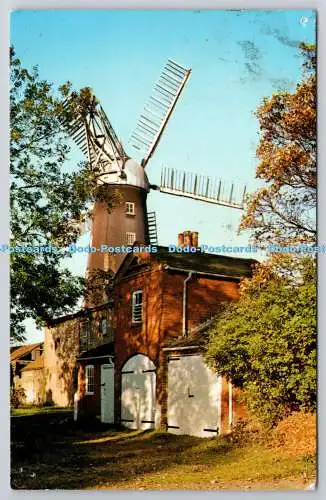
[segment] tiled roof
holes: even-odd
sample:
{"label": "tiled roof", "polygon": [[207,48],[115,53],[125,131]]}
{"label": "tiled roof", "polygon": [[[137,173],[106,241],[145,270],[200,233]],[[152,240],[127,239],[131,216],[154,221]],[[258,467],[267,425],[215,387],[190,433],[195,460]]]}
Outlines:
{"label": "tiled roof", "polygon": [[153,254],[158,261],[166,264],[171,267],[186,270],[211,274],[216,274],[228,277],[245,277],[251,275],[252,267],[257,261],[253,259],[240,258],[214,254],[197,252],[198,253],[181,253],[169,252],[167,247],[159,246],[157,254]]}
{"label": "tiled roof", "polygon": [[207,330],[208,330],[210,326],[215,322],[215,318],[211,318],[190,331],[187,337],[183,337],[176,339],[171,340],[165,347],[167,349],[176,349],[180,347],[184,348],[189,347],[197,347],[198,349],[203,348],[206,344],[208,340]]}
{"label": "tiled roof", "polygon": [[[157,246],[157,253],[151,255],[151,257],[164,266],[168,268],[183,271],[191,271],[211,275],[219,276],[231,279],[239,279],[243,277],[249,277],[252,273],[252,267],[257,261],[253,259],[248,259],[200,252],[194,253],[180,253],[170,252],[167,246]],[[86,309],[81,309],[80,311],[57,318],[54,318],[48,322],[48,326],[52,327],[65,321],[88,316],[93,312],[110,307],[112,307],[112,300],[99,306]],[[117,273],[117,278],[123,270],[123,264],[131,258],[131,254],[127,254]]]}
{"label": "tiled roof", "polygon": [[12,351],[11,349],[10,360],[10,361],[14,361],[19,359],[23,357],[28,354],[36,348],[39,347],[43,345],[43,343],[33,343],[35,344],[30,344],[18,346],[14,346]]}
{"label": "tiled roof", "polygon": [[100,345],[85,352],[77,359],[81,360],[86,358],[90,358],[95,357],[93,358],[104,356],[113,356],[114,354],[114,342],[110,342],[110,343]]}
{"label": "tiled roof", "polygon": [[44,365],[44,360],[43,356],[39,356],[36,360],[30,362],[20,371],[26,371],[43,369]]}

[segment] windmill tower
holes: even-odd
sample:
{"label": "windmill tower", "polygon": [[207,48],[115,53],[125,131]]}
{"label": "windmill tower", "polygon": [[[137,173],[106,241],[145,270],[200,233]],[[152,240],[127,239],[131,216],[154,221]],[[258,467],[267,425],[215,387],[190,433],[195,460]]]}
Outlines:
{"label": "windmill tower", "polygon": [[[92,247],[99,248],[103,245],[111,247],[120,247],[124,245],[131,245],[136,241],[147,244],[157,245],[157,234],[155,213],[147,213],[146,200],[151,188],[167,194],[180,196],[241,209],[245,192],[242,192],[239,202],[236,197],[233,184],[227,192],[222,182],[207,177],[166,168],[162,170],[160,186],[150,184],[145,171],[146,166],[153,155],[189,77],[192,72],[169,59],[166,64],[140,117],[130,140],[131,145],[144,155],[140,164],[126,153],[109,120],[97,99],[93,96],[91,105],[85,116],[75,116],[72,120],[64,124],[77,145],[81,148],[91,166],[99,172],[99,183],[104,184],[110,190],[119,194],[120,199],[118,204],[110,214],[104,201],[96,201],[93,208]],[[98,269],[116,272],[126,254],[121,253],[104,253],[99,251],[89,254],[88,272]]]}

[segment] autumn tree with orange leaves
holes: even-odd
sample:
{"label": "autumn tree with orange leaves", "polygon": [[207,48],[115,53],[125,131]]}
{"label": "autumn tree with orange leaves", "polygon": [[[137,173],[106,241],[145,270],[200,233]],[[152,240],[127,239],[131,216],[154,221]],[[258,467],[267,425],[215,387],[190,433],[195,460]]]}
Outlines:
{"label": "autumn tree with orange leaves", "polygon": [[317,182],[316,165],[316,126],[317,122],[316,65],[316,53],[315,46],[302,43],[299,48],[304,58],[302,82],[297,85],[295,92],[277,92],[268,98],[264,98],[256,113],[260,127],[260,142],[256,152],[259,162],[256,172],[256,177],[265,181],[265,185],[249,197],[244,215],[239,229],[250,229],[255,243],[263,247],[267,244],[287,244],[303,242],[314,242],[316,237],[315,215]]}

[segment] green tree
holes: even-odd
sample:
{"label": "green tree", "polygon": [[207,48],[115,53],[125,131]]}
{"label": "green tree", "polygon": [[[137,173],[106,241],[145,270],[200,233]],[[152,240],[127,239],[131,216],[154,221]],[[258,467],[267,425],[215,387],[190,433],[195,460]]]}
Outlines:
{"label": "green tree", "polygon": [[[75,242],[80,234],[82,225],[89,216],[92,202],[99,197],[107,202],[110,210],[116,201],[107,189],[97,186],[97,173],[85,162],[72,169],[66,168],[70,150],[68,138],[62,126],[62,121],[87,110],[91,97],[91,90],[87,88],[77,92],[73,92],[69,81],[56,90],[52,84],[40,79],[36,66],[31,72],[23,68],[13,49],[10,50],[10,120],[11,124],[10,165],[11,184],[10,195],[11,221],[11,235],[10,242],[12,246],[43,246],[52,245],[62,250],[55,253],[11,253],[11,275],[11,339],[15,341],[24,339],[25,328],[23,323],[26,318],[33,318],[39,326],[53,317],[70,312],[84,292],[84,280],[71,274],[63,265],[63,259],[72,256],[64,249],[71,243]],[[63,106],[66,101],[69,105]]]}
{"label": "green tree", "polygon": [[240,286],[240,300],[224,306],[211,330],[206,357],[210,366],[233,382],[237,386],[243,389],[248,408],[264,421],[272,424],[293,410],[314,410],[316,406],[316,273],[314,259],[301,260],[302,273],[290,276],[280,275],[277,269],[267,263],[257,268],[252,279],[245,279]]}

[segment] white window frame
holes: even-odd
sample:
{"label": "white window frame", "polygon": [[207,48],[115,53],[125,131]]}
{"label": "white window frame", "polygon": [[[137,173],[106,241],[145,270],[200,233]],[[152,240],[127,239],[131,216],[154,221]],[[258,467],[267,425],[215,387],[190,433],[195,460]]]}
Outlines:
{"label": "white window frame", "polygon": [[133,245],[133,244],[136,240],[136,234],[133,232],[126,232],[126,244],[129,245]]}
{"label": "white window frame", "polygon": [[[85,373],[86,377],[85,376],[86,391],[86,395],[92,395],[94,394],[95,386],[94,369],[94,365],[86,365],[85,369]],[[89,373],[90,370],[90,375]],[[91,389],[93,390],[88,390]]]}
{"label": "white window frame", "polygon": [[130,201],[126,202],[126,215],[130,215],[134,216],[135,214],[135,203],[133,202],[128,202]]}
{"label": "white window frame", "polygon": [[[132,293],[132,323],[136,324],[137,323],[141,323],[143,320],[143,290],[137,290]],[[139,301],[139,297],[141,297],[141,301]]]}

